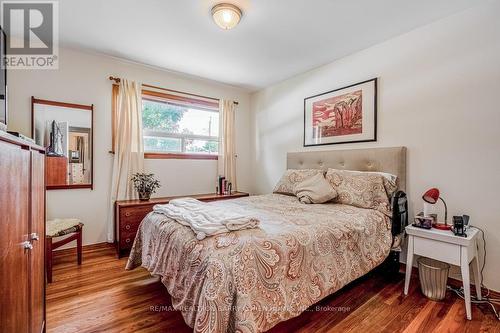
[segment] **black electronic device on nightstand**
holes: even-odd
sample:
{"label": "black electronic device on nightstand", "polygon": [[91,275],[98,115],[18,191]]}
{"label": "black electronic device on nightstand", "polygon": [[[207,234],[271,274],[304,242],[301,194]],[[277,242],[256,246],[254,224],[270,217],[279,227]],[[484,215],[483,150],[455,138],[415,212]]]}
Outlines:
{"label": "black electronic device on nightstand", "polygon": [[[453,216],[453,225],[452,230],[453,232],[456,236],[467,237],[467,235],[465,231],[466,229],[466,225],[468,222],[469,217],[466,215],[462,216]],[[464,221],[467,220],[467,223]]]}

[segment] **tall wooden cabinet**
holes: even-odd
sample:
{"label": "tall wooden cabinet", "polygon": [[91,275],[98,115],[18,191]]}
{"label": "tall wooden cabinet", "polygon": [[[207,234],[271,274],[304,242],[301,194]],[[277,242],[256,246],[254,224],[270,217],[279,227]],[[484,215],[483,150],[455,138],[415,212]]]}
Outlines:
{"label": "tall wooden cabinet", "polygon": [[0,332],[11,333],[39,333],[45,331],[45,273],[44,262],[45,208],[44,152],[42,148],[0,131],[0,309]]}

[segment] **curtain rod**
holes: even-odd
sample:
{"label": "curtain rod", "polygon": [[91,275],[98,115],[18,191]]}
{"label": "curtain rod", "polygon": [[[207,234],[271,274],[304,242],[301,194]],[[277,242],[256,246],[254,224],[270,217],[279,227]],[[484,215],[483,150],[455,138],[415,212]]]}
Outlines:
{"label": "curtain rod", "polygon": [[[151,88],[171,92],[198,97],[217,101],[218,101],[219,103],[220,99],[206,96],[189,93],[179,91],[160,87],[147,84],[142,84],[143,87]],[[109,76],[109,80],[113,81],[117,84],[119,84],[121,80],[120,78]],[[236,101],[232,102],[236,105],[237,105],[240,103]]]}

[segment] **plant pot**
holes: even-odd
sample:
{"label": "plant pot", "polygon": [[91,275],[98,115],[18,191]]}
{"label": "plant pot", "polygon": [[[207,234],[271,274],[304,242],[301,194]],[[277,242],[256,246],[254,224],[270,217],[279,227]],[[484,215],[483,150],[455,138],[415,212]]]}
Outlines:
{"label": "plant pot", "polygon": [[149,192],[138,192],[139,196],[139,200],[144,201],[148,201],[150,199],[151,193]]}

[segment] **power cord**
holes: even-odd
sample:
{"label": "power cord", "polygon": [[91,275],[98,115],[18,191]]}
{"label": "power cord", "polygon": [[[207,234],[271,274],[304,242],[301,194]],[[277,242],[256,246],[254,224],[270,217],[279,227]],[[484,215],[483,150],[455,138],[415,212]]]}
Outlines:
{"label": "power cord", "polygon": [[[496,309],[493,299],[489,298],[489,296],[484,296],[483,295],[482,300],[478,300],[476,296],[472,295],[471,296],[471,303],[476,304],[489,304],[497,320],[500,320],[500,316]],[[458,288],[454,288],[447,285],[447,289],[452,291],[456,293],[460,298],[464,299],[463,287]]]}
{"label": "power cord", "polygon": [[[488,295],[490,295],[490,289],[486,287],[483,283],[483,271],[485,267],[486,259],[486,244],[484,232],[480,227],[472,226],[477,229],[481,232],[483,243],[483,261],[480,272],[480,280],[481,278],[480,284],[481,288],[487,289],[486,295],[482,296],[482,300],[478,300],[477,296],[471,295],[471,303],[478,304],[488,304],[492,309],[496,318],[500,321],[500,315],[496,308],[494,303],[500,304],[500,299],[496,298],[492,298]],[[460,298],[465,299],[464,294],[463,287],[457,288],[452,287],[447,285],[447,289],[452,291],[456,293]],[[476,247],[479,254],[479,246],[476,242]],[[474,282],[477,283],[477,281]]]}

